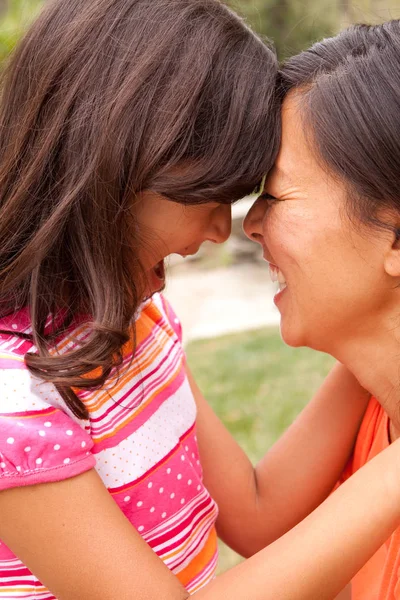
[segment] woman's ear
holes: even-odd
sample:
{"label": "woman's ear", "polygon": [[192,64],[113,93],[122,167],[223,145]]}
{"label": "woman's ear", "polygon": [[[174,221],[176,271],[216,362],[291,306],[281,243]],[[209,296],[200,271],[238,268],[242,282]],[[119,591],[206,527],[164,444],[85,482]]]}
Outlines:
{"label": "woman's ear", "polygon": [[395,228],[393,235],[393,240],[390,248],[385,256],[384,265],[385,270],[388,275],[392,277],[400,277],[400,228]]}

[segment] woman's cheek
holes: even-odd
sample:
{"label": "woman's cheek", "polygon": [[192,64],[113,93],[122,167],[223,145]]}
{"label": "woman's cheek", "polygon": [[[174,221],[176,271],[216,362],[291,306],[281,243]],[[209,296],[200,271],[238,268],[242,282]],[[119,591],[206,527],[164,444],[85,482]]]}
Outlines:
{"label": "woman's cheek", "polygon": [[286,254],[289,252],[294,239],[298,233],[296,220],[288,209],[278,204],[270,208],[264,220],[264,237],[266,244],[274,259],[279,263],[279,258],[283,253]]}

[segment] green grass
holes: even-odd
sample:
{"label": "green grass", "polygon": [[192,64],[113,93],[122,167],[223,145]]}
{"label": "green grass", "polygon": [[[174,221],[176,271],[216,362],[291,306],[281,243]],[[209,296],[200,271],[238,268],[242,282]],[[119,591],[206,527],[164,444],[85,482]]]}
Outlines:
{"label": "green grass", "polygon": [[[254,463],[258,460],[290,424],[312,396],[322,382],[334,362],[330,356],[312,351],[306,348],[294,349],[284,345],[277,329],[273,328],[193,342],[187,348],[188,360],[195,377],[203,393],[227,427]],[[239,557],[228,548],[221,543],[220,573],[240,561]]]}

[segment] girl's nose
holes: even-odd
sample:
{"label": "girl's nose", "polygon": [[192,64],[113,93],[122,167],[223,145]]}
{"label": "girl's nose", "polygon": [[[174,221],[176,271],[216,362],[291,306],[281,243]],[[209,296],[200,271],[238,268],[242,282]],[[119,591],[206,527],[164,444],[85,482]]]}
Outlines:
{"label": "girl's nose", "polygon": [[244,220],[243,225],[243,229],[247,237],[251,240],[257,242],[261,244],[263,239],[262,230],[262,225],[265,212],[265,208],[264,204],[261,200],[257,199],[253,204],[249,210]]}
{"label": "girl's nose", "polygon": [[232,222],[231,209],[231,205],[219,205],[213,213],[208,233],[208,240],[209,240],[215,243],[223,243],[229,238],[231,231]]}

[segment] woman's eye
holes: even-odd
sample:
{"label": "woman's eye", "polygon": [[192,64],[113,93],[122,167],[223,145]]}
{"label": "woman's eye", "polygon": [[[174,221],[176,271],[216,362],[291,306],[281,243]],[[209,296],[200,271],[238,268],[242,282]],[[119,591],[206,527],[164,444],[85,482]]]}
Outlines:
{"label": "woman's eye", "polygon": [[264,193],[259,196],[259,200],[264,200],[271,204],[274,202],[280,201],[277,198],[268,193]]}

